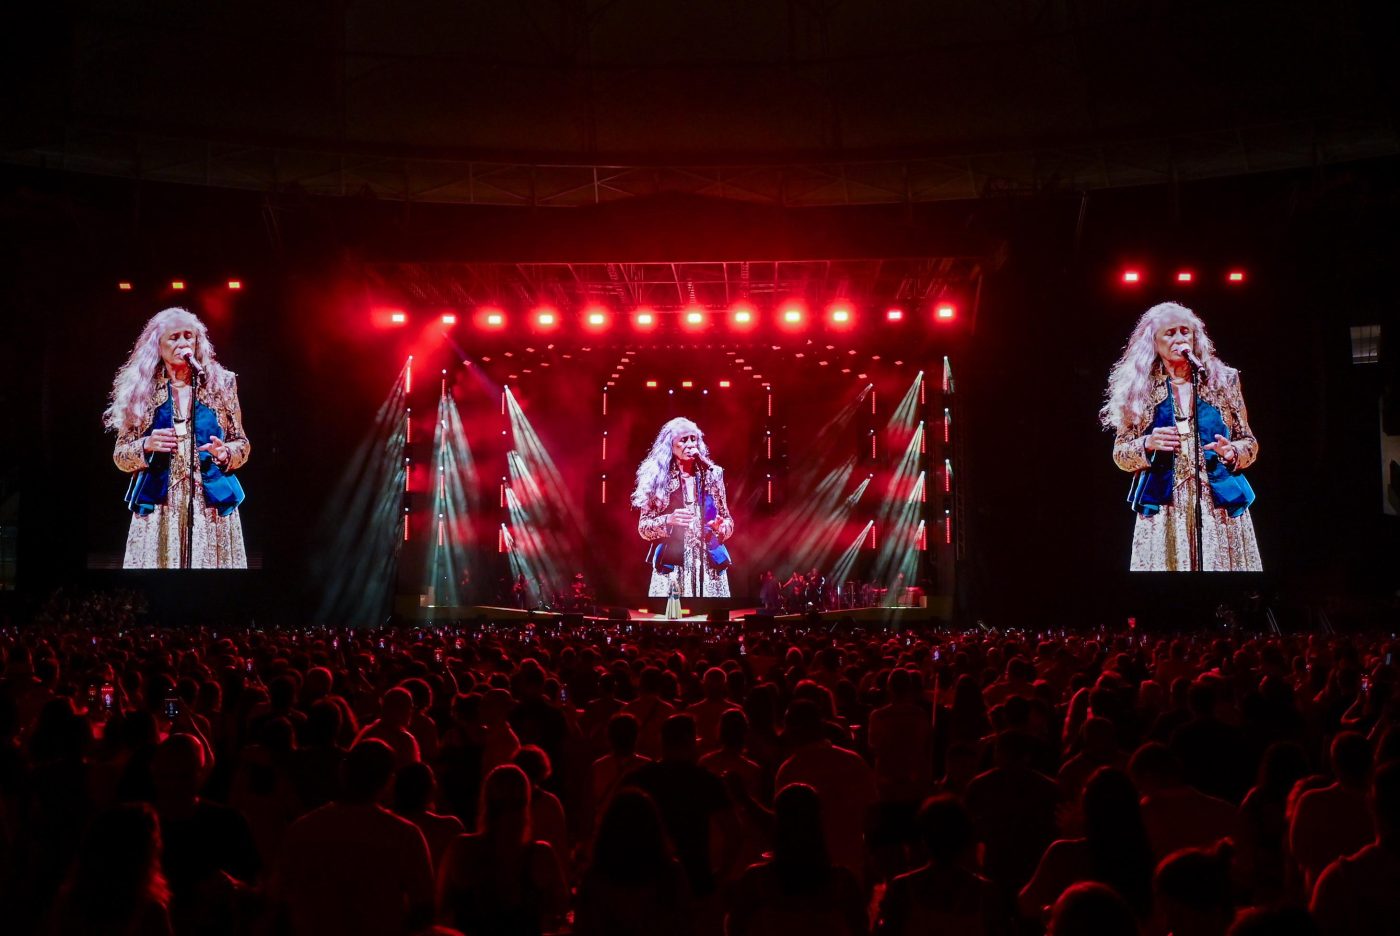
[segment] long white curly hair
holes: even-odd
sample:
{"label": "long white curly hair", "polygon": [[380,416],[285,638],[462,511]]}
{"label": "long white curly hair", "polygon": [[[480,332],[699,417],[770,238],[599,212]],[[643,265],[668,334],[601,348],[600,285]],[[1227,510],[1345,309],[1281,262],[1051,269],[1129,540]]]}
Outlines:
{"label": "long white curly hair", "polygon": [[1185,324],[1190,327],[1192,350],[1202,365],[1202,384],[1222,384],[1234,370],[1215,356],[1215,350],[1200,318],[1190,309],[1176,302],[1163,302],[1151,307],[1139,318],[1121,355],[1110,372],[1104,403],[1099,412],[1100,422],[1108,429],[1120,432],[1138,430],[1151,420],[1151,397],[1154,384],[1165,375],[1165,369],[1156,350],[1156,334],[1171,324]]}
{"label": "long white curly hair", "polygon": [[143,429],[150,415],[150,398],[155,382],[164,376],[164,364],[160,351],[162,336],[178,326],[191,326],[195,333],[193,355],[205,372],[208,385],[212,387],[223,386],[229,373],[218,363],[205,325],[193,312],[181,307],[171,307],[158,312],[147,321],[124,363],[115,376],[108,406],[102,416],[104,427],[118,433]]}
{"label": "long white curly hair", "polygon": [[636,486],[631,496],[632,506],[643,509],[662,510],[668,505],[670,494],[667,488],[673,459],[673,447],[676,439],[690,434],[697,437],[699,451],[707,460],[710,456],[703,434],[694,421],[684,417],[675,417],[664,424],[655,439],[648,454],[639,465],[636,472]]}

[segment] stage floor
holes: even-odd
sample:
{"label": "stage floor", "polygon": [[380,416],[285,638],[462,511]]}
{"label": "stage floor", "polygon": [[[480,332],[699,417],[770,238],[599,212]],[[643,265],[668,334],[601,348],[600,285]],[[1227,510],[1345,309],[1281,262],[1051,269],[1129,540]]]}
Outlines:
{"label": "stage floor", "polygon": [[[668,619],[665,614],[634,608],[629,609],[611,608],[608,615],[587,615],[493,606],[418,606],[402,616],[417,622],[444,621],[463,621],[484,618],[497,622],[552,622],[566,619],[602,623],[622,621],[658,625],[677,623],[702,623],[712,620],[711,616],[717,609],[692,608],[683,603],[681,617]],[[947,617],[932,607],[862,607],[818,612],[816,617],[822,622],[833,624],[847,621],[865,624],[947,623]],[[727,621],[760,625],[768,623],[790,624],[810,620],[810,613],[776,614],[760,614],[758,608],[750,607],[726,607]]]}

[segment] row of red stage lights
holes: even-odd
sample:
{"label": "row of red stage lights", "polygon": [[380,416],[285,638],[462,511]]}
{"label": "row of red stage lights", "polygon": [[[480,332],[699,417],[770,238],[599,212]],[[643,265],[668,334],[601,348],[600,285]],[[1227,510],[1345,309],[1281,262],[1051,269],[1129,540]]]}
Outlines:
{"label": "row of red stage lights", "polygon": [[[187,281],[183,280],[171,280],[169,283],[169,289],[176,291],[183,291],[187,289],[189,285]],[[230,279],[226,281],[226,289],[236,291],[243,289],[243,281],[236,279]],[[133,291],[135,287],[133,282],[124,280],[117,283],[117,287],[119,291],[128,292]]]}
{"label": "row of red stage lights", "polygon": [[[665,315],[675,315],[684,328],[697,329],[706,327],[714,317],[725,316],[732,327],[740,329],[756,327],[759,317],[757,311],[747,306],[737,306],[723,313],[694,308],[672,313],[664,313],[645,308],[636,309],[629,316],[634,327],[640,330],[654,329]],[[552,307],[539,307],[528,314],[528,324],[535,329],[552,329],[560,326],[565,318]],[[486,307],[478,310],[473,316],[478,327],[489,330],[504,329],[508,322],[507,312],[498,308]],[[608,309],[592,307],[582,312],[581,321],[585,328],[601,332],[612,326],[615,317]],[[806,306],[784,306],[778,313],[777,322],[784,327],[799,328],[808,324],[810,316]],[[852,307],[838,304],[827,307],[825,321],[833,327],[851,327],[857,317]],[[949,323],[957,319],[957,308],[953,303],[937,303],[932,310],[932,320],[941,323]],[[888,307],[884,317],[887,322],[901,322],[912,317],[901,307]],[[388,322],[395,325],[406,325],[409,320],[408,312],[391,309]],[[455,312],[443,312],[439,317],[442,325],[456,325],[460,316]]]}
{"label": "row of red stage lights", "polygon": [[[1140,285],[1147,281],[1147,272],[1139,268],[1126,268],[1121,271],[1119,280],[1123,285],[1130,286]],[[1194,270],[1178,270],[1172,278],[1173,282],[1184,285],[1196,283],[1200,278]],[[1246,281],[1246,272],[1241,269],[1230,269],[1224,275],[1224,281],[1230,285],[1239,285]]]}

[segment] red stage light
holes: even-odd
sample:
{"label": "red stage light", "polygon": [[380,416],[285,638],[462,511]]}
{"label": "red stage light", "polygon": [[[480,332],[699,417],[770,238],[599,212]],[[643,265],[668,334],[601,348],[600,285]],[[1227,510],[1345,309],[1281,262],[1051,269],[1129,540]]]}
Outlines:
{"label": "red stage light", "polygon": [[682,388],[693,388],[693,381],[689,380],[683,380],[681,383]]}
{"label": "red stage light", "polygon": [[558,324],[558,314],[556,310],[551,307],[545,306],[541,306],[536,309],[534,313],[534,320],[537,327],[541,329],[554,329]]}
{"label": "red stage light", "polygon": [[890,307],[886,313],[887,321],[895,322],[896,321],[902,321],[904,316],[904,312],[902,308],[894,307]]}
{"label": "red stage light", "polygon": [[177,291],[186,289],[186,283],[182,280],[175,280],[170,283],[172,289]]}
{"label": "red stage light", "polygon": [[457,321],[457,317],[455,313],[444,313],[441,317],[441,321],[443,325],[455,325]]}
{"label": "red stage light", "polygon": [[848,304],[842,303],[835,303],[828,308],[828,316],[830,323],[834,326],[840,328],[847,327],[853,322],[853,313],[851,308]]}
{"label": "red stage light", "polygon": [[585,323],[588,328],[592,330],[601,330],[606,328],[610,322],[610,318],[606,309],[601,306],[594,305],[588,308],[585,312]]}
{"label": "red stage light", "polygon": [[1245,275],[1244,271],[1238,270],[1228,272],[1227,281],[1231,283],[1241,283],[1245,281]]}
{"label": "red stage light", "polygon": [[722,388],[727,388],[731,386],[731,382],[728,380],[720,380],[717,385]]}
{"label": "red stage light", "polygon": [[131,291],[133,287],[132,283],[127,281],[122,281],[117,284],[119,290],[124,291]]}
{"label": "red stage light", "polygon": [[752,306],[747,303],[737,303],[731,309],[730,316],[731,324],[738,329],[745,330],[752,327],[756,322],[756,314]]}
{"label": "red stage light", "polygon": [[407,316],[405,312],[399,311],[395,311],[390,314],[390,323],[398,325],[405,324],[407,321]]}
{"label": "red stage light", "polygon": [[803,320],[803,313],[800,308],[791,306],[784,309],[782,315],[783,322],[790,325],[800,325]]}
{"label": "red stage light", "polygon": [[241,280],[227,280],[227,288],[230,290],[241,290],[242,286]]}
{"label": "red stage light", "polygon": [[647,388],[656,388],[658,385],[658,381],[654,380],[647,380],[645,384]]}
{"label": "red stage light", "polygon": [[643,308],[636,311],[633,317],[634,326],[639,329],[644,330],[649,330],[655,327],[656,323],[656,315],[652,310]]}
{"label": "red stage light", "polygon": [[1182,283],[1189,283],[1193,281],[1195,275],[1190,271],[1181,271],[1177,273],[1176,278],[1177,282]]}
{"label": "red stage light", "polygon": [[1127,285],[1136,284],[1141,281],[1141,275],[1139,271],[1134,269],[1124,270],[1121,276],[1122,283]]}
{"label": "red stage light", "polygon": [[945,302],[937,305],[935,312],[935,316],[938,321],[946,322],[953,321],[956,317],[956,307],[950,303]]}
{"label": "red stage light", "polygon": [[706,323],[706,314],[702,309],[692,306],[687,309],[684,313],[682,319],[684,326],[689,330],[697,330],[704,327]]}
{"label": "red stage light", "polygon": [[484,306],[477,309],[474,316],[477,327],[490,330],[498,330],[504,328],[506,321],[505,313],[499,307],[489,306]]}

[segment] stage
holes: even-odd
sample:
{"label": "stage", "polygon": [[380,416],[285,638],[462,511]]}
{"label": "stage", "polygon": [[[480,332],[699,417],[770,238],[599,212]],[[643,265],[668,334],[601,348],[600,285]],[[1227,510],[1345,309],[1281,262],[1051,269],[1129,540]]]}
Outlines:
{"label": "stage", "polygon": [[741,622],[746,626],[756,627],[818,622],[829,626],[852,625],[906,626],[911,625],[945,625],[951,623],[951,604],[928,607],[868,607],[799,613],[769,613],[753,607],[712,608],[706,612],[683,603],[681,617],[673,618],[644,609],[613,608],[602,614],[587,614],[488,606],[421,606],[402,610],[397,617],[405,623],[434,623],[488,620],[494,623],[545,624],[584,623],[609,624],[621,621],[663,627],[667,625]]}

